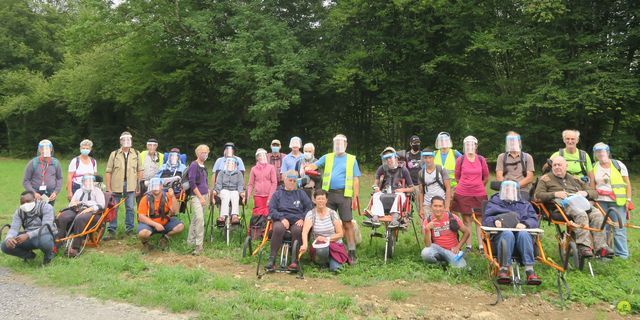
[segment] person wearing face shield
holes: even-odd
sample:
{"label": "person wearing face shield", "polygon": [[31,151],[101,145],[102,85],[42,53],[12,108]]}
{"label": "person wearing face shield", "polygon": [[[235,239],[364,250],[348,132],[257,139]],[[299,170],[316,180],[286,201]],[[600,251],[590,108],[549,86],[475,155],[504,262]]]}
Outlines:
{"label": "person wearing face shield", "polygon": [[315,146],[311,143],[306,143],[303,148],[303,157],[300,158],[295,167],[295,170],[298,171],[301,177],[301,186],[302,190],[306,192],[310,199],[313,198],[313,194],[315,190],[320,188],[321,177],[318,175],[308,175],[304,168],[308,165],[315,163],[317,160],[315,157]]}
{"label": "person wearing face shield", "polygon": [[[536,213],[532,205],[526,200],[522,199],[519,185],[516,181],[506,180],[501,183],[500,192],[493,195],[487,204],[482,221],[482,226],[502,228],[530,229],[539,227]],[[497,281],[502,284],[510,284],[512,279],[509,273],[509,268],[511,265],[514,252],[518,253],[525,268],[528,285],[540,285],[541,281],[534,271],[535,254],[534,253],[534,242],[530,233],[526,232],[516,232],[509,230],[505,230],[492,237],[492,244],[498,249],[494,252],[505,252],[506,256],[501,258]],[[506,248],[502,248],[502,244],[506,244]]]}
{"label": "person wearing face shield", "polygon": [[267,158],[269,163],[274,166],[278,175],[278,185],[282,185],[283,180],[282,179],[282,175],[280,174],[282,165],[282,159],[286,156],[284,153],[280,152],[281,148],[281,143],[279,139],[274,139],[271,143],[270,147],[271,152],[267,153]]}
{"label": "person wearing face shield", "polygon": [[389,224],[389,228],[398,228],[400,225],[400,209],[406,200],[406,192],[413,192],[413,183],[409,172],[406,167],[399,167],[396,150],[390,146],[384,149],[381,155],[383,163],[377,170],[375,176],[374,193],[372,196],[372,204],[368,214],[372,217],[362,222],[364,225],[373,226],[380,226],[379,218],[385,215],[383,203],[381,199],[382,195],[393,197],[393,203],[389,210],[389,214],[392,216],[392,220]]}
{"label": "person wearing face shield", "polygon": [[140,158],[144,168],[143,181],[141,181],[140,190],[138,197],[138,203],[147,190],[149,182],[153,177],[155,177],[164,163],[164,153],[158,152],[158,140],[154,138],[149,138],[146,143],[146,150],[140,152]]}
{"label": "person wearing face shield", "polygon": [[290,139],[289,147],[292,151],[283,158],[282,163],[280,174],[284,174],[286,172],[290,170],[296,170],[296,165],[300,159],[303,159],[303,155],[301,151],[302,145],[302,141],[299,137],[295,136]]}
{"label": "person wearing face shield", "polygon": [[[457,160],[455,168],[455,176],[458,183],[454,192],[452,210],[461,214],[465,224],[471,228],[473,221],[472,216],[473,208],[481,208],[483,200],[487,200],[487,195],[485,187],[489,179],[489,172],[486,160],[483,156],[477,154],[478,140],[472,136],[468,136],[463,140],[464,148],[464,155]],[[479,251],[483,250],[481,237],[480,226],[476,224],[476,237]],[[466,244],[468,252],[472,249],[472,239],[469,237]]]}
{"label": "person wearing face shield", "polygon": [[245,167],[242,159],[235,155],[236,151],[236,145],[232,142],[227,142],[223,148],[223,156],[218,158],[215,162],[212,169],[211,185],[215,186],[218,173],[225,170],[227,158],[228,160],[230,158],[235,159],[237,168],[243,175],[245,171]]}
{"label": "person wearing face shield", "polygon": [[80,155],[71,160],[68,168],[67,187],[67,200],[70,200],[76,191],[81,188],[82,183],[82,179],[85,174],[89,174],[94,175],[98,173],[97,168],[97,162],[94,158],[89,156],[93,146],[93,141],[86,139],[80,143]]}
{"label": "person wearing face shield", "polygon": [[242,172],[237,167],[237,161],[233,158],[227,158],[224,170],[219,172],[216,179],[216,183],[213,192],[212,202],[215,203],[215,197],[219,196],[221,201],[220,206],[220,216],[217,221],[219,226],[224,226],[226,217],[229,215],[229,210],[231,206],[231,224],[240,224],[239,213],[239,202],[242,198],[242,203],[245,204],[244,181],[244,177]]}
{"label": "person wearing face shield", "polygon": [[[172,148],[169,153],[167,157],[167,161],[163,164],[157,172],[155,177],[164,179],[163,180],[164,187],[172,185],[175,182],[180,182],[183,174],[187,169],[186,165],[181,161],[180,156],[180,148]],[[174,194],[178,195],[181,191],[179,187],[174,187]]]}
{"label": "person wearing face shield", "polygon": [[[542,202],[547,203],[553,201],[564,207],[565,214],[577,225],[586,226],[596,229],[600,229],[604,220],[604,215],[598,210],[589,204],[587,209],[581,206],[570,205],[568,198],[575,199],[579,197],[589,200],[596,200],[598,197],[598,193],[581,179],[569,173],[567,169],[568,165],[567,160],[563,157],[557,156],[552,159],[552,171],[540,177],[535,191],[534,198]],[[579,254],[584,257],[592,257],[594,247],[598,255],[605,257],[609,257],[613,256],[613,252],[607,244],[604,232],[593,232],[580,228],[574,228],[575,240]]]}
{"label": "person wearing face shield", "polygon": [[420,211],[420,216],[424,219],[428,218],[431,214],[431,199],[436,196],[438,196],[444,199],[444,208],[446,212],[450,211],[450,206],[452,194],[449,175],[446,169],[436,164],[434,160],[435,156],[435,152],[430,148],[426,148],[421,152],[422,160],[424,166],[419,174],[418,181],[414,181],[414,184],[419,184],[418,203],[422,204]]}
{"label": "person wearing face shield", "polygon": [[251,197],[253,194],[254,206],[252,212],[252,216],[262,216],[266,217],[268,214],[268,205],[271,197],[276,190],[278,181],[278,175],[274,166],[268,162],[267,151],[259,147],[255,152],[256,160],[256,165],[251,170],[247,190],[247,197]]}
{"label": "person wearing face shield", "polygon": [[37,200],[40,200],[42,196],[46,196],[49,203],[53,205],[63,185],[63,178],[60,163],[57,158],[53,157],[53,146],[50,140],[44,139],[39,142],[38,147],[38,156],[30,160],[26,165],[23,177],[23,186],[25,190],[33,192]]}
{"label": "person wearing face shield", "polygon": [[165,192],[163,186],[163,182],[161,178],[154,177],[150,180],[149,189],[142,198],[138,207],[138,225],[137,234],[142,243],[144,250],[148,252],[151,248],[149,244],[150,237],[154,234],[162,234],[160,241],[160,246],[162,250],[168,246],[169,238],[182,232],[184,228],[184,224],[175,216],[176,212],[172,204],[177,201],[171,187]]}
{"label": "person wearing face shield", "polygon": [[513,131],[507,133],[505,144],[505,152],[500,154],[497,159],[496,168],[496,181],[501,181],[510,180],[518,182],[522,195],[523,200],[528,201],[530,197],[530,193],[534,176],[535,169],[534,164],[533,157],[529,154],[522,152],[522,144],[520,135]]}
{"label": "person wearing face shield", "polygon": [[594,178],[591,183],[591,187],[595,189],[598,194],[597,201],[606,213],[612,207],[619,213],[610,216],[612,220],[617,222],[618,215],[623,226],[622,228],[615,227],[612,231],[610,225],[607,225],[608,232],[613,232],[614,248],[615,256],[624,259],[628,259],[629,255],[627,240],[627,231],[624,226],[627,222],[627,212],[633,209],[632,194],[632,189],[628,170],[625,164],[618,160],[611,158],[610,148],[606,143],[599,142],[594,145],[593,150],[593,156],[596,161],[593,167],[593,174]]}
{"label": "person wearing face shield", "polygon": [[[35,259],[36,255],[32,250],[39,249],[44,253],[43,263],[48,264],[53,258],[54,241],[52,233],[57,233],[57,229],[54,221],[54,211],[53,206],[44,201],[37,200],[34,191],[23,191],[20,197],[20,204],[19,208],[15,210],[9,230],[4,240],[1,245],[1,250],[6,254],[18,257],[25,261]],[[41,231],[39,230],[46,225],[49,227]]]}
{"label": "person wearing face shield", "polygon": [[[95,175],[88,173],[82,176],[81,184],[81,188],[74,193],[69,203],[68,208],[62,210],[55,221],[58,228],[57,239],[61,239],[67,236],[67,233],[70,231],[74,234],[82,233],[90,219],[92,215],[102,213],[106,206],[104,193],[95,184]],[[77,256],[82,242],[83,238],[75,238],[71,247],[67,253],[68,256],[73,257]]]}
{"label": "person wearing face shield", "polygon": [[[558,156],[564,157],[568,164],[567,171],[571,174],[582,180],[586,183],[590,183],[593,179],[593,167],[591,159],[589,155],[586,151],[577,148],[577,144],[579,143],[580,133],[578,130],[563,130],[562,135],[563,141],[565,145],[565,148],[561,148],[556,152],[551,155],[549,159],[552,159]],[[546,168],[542,168],[544,173]]]}
{"label": "person wearing face shield", "polygon": [[[107,192],[113,193],[116,203],[125,198],[126,217],[125,218],[125,230],[127,235],[132,235],[134,231],[136,202],[136,197],[140,192],[140,181],[143,181],[144,167],[140,156],[137,150],[132,147],[132,134],[126,131],[120,135],[120,148],[112,152],[109,157],[105,171],[105,183]],[[118,223],[116,214],[115,218],[109,225],[105,240],[111,240],[115,238]]]}
{"label": "person wearing face shield", "polygon": [[437,136],[435,143],[435,147],[437,150],[434,157],[435,164],[440,166],[446,169],[449,174],[452,189],[456,188],[457,182],[455,176],[456,162],[462,155],[458,150],[452,149],[452,141],[449,133],[445,132],[440,132]]}
{"label": "person wearing face shield", "polygon": [[191,255],[198,255],[203,252],[204,230],[204,211],[209,201],[210,196],[208,184],[208,175],[205,163],[211,150],[207,145],[201,144],[195,150],[196,160],[190,164],[187,175],[188,175],[190,201],[193,214],[189,229],[187,241],[188,244],[195,247]]}
{"label": "person wearing face shield", "polygon": [[306,166],[305,171],[323,168],[322,181],[322,189],[329,193],[327,207],[338,212],[343,223],[349,258],[356,264],[356,253],[355,228],[352,221],[353,217],[352,210],[356,209],[358,205],[359,189],[359,178],[361,174],[356,157],[346,152],[347,146],[347,137],[341,134],[337,134],[333,139],[333,152],[322,156],[319,160],[312,164]]}

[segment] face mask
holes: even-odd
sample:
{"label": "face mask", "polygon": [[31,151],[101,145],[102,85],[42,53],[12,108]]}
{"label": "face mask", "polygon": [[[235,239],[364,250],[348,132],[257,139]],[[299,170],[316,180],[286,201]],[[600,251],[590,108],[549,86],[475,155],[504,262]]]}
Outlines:
{"label": "face mask", "polygon": [[81,155],[82,155],[86,156],[90,154],[91,150],[89,149],[80,149],[80,151]]}
{"label": "face mask", "polygon": [[411,147],[413,151],[417,151],[420,150],[420,145],[418,144],[414,144],[416,145],[411,145]]}
{"label": "face mask", "polygon": [[24,212],[30,212],[35,208],[36,204],[35,202],[27,202],[29,203],[25,203],[21,205],[20,204],[20,209]]}
{"label": "face mask", "polygon": [[305,160],[312,160],[314,155],[312,152],[305,152],[304,155]]}
{"label": "face mask", "polygon": [[121,144],[121,147],[127,148],[131,147],[132,143],[131,138],[125,137],[120,140]]}
{"label": "face mask", "polygon": [[280,147],[278,146],[271,146],[271,149],[272,153],[278,153],[280,149]]}

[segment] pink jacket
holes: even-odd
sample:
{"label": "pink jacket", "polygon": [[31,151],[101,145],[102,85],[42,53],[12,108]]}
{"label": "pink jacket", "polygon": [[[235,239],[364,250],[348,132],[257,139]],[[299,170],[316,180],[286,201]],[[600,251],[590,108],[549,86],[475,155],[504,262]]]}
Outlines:
{"label": "pink jacket", "polygon": [[263,164],[259,163],[252,167],[250,172],[250,176],[248,186],[248,195],[250,195],[253,190],[255,196],[268,196],[269,200],[277,188],[277,176],[276,171],[274,166],[270,164]]}

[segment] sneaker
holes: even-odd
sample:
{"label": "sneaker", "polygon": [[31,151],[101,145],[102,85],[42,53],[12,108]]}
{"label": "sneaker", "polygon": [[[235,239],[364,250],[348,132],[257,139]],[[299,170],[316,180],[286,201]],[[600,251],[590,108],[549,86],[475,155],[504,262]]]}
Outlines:
{"label": "sneaker", "polygon": [[593,257],[593,253],[592,249],[586,246],[583,246],[581,245],[578,251],[580,256],[587,258]]}
{"label": "sneaker", "polygon": [[267,272],[275,272],[275,257],[269,257],[267,262],[265,266],[266,273]]}
{"label": "sneaker", "polygon": [[192,251],[192,255],[196,256],[200,255],[203,251],[203,245],[196,245],[195,249]]}
{"label": "sneaker", "polygon": [[497,282],[500,284],[510,284],[512,281],[507,268],[500,268],[500,269],[497,276]]}
{"label": "sneaker", "polygon": [[231,224],[235,225],[240,224],[240,220],[238,216],[239,215],[232,215],[231,222]]}
{"label": "sneaker", "polygon": [[116,232],[112,230],[109,230],[106,235],[105,235],[103,240],[106,241],[110,241],[115,239],[116,237]]}
{"label": "sneaker", "polygon": [[466,252],[467,254],[472,252],[473,250],[471,246],[466,246],[465,250],[465,254]]}
{"label": "sneaker", "polygon": [[162,235],[160,239],[159,240],[159,246],[161,250],[166,250],[169,244],[169,237],[166,235]]}
{"label": "sneaker", "polygon": [[596,251],[596,252],[599,257],[606,258],[613,258],[614,254],[614,252],[608,247],[603,247],[597,250]]}
{"label": "sneaker", "polygon": [[226,223],[225,218],[224,216],[220,216],[216,221],[218,227],[224,227]]}
{"label": "sneaker", "polygon": [[536,275],[534,271],[528,271],[526,272],[527,278],[527,285],[540,285],[542,282],[540,278]]}
{"label": "sneaker", "polygon": [[29,251],[25,257],[23,259],[24,262],[31,261],[29,260],[34,260],[36,258],[36,254],[32,251]]}
{"label": "sneaker", "polygon": [[299,270],[299,266],[297,262],[295,261],[294,261],[288,266],[287,270],[290,272],[298,272]]}
{"label": "sneaker", "polygon": [[353,265],[356,264],[357,261],[356,252],[355,250],[349,250],[348,252],[348,256],[351,261],[352,266]]}
{"label": "sneaker", "polygon": [[366,218],[368,219],[363,220],[363,225],[371,227],[376,227],[380,226],[379,217],[377,216],[373,216],[370,218]]}
{"label": "sneaker", "polygon": [[390,222],[388,227],[392,229],[397,228],[400,226],[399,218],[399,214],[395,213],[392,216],[392,221]]}

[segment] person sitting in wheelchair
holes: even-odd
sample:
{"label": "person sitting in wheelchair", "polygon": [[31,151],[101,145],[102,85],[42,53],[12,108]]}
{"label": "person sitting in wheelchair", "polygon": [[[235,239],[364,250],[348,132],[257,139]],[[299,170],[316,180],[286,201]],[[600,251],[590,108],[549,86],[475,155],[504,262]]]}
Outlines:
{"label": "person sitting in wheelchair", "polygon": [[[56,224],[58,227],[57,239],[61,239],[67,236],[70,229],[73,234],[78,234],[83,232],[92,215],[100,213],[104,210],[106,205],[104,193],[95,184],[95,176],[91,174],[84,174],[81,180],[81,188],[74,193],[68,207],[59,214],[56,220]],[[81,244],[82,238],[75,238],[67,253],[71,257],[76,257]]]}
{"label": "person sitting in wheelchair", "polygon": [[146,252],[150,250],[149,240],[152,235],[159,233],[163,235],[159,242],[162,249],[167,246],[170,237],[183,231],[184,225],[176,216],[175,218],[172,204],[176,201],[172,187],[165,192],[163,189],[162,179],[153,177],[150,181],[149,186],[149,190],[141,199],[138,209],[138,237],[141,241]]}
{"label": "person sitting in wheelchair", "polygon": [[[596,200],[598,196],[596,191],[587,184],[581,179],[567,172],[567,160],[560,156],[557,156],[552,159],[552,171],[544,175],[540,178],[536,188],[534,198],[542,202],[556,201],[563,207],[567,216],[572,219],[572,223],[581,226],[589,226],[593,228],[600,228],[604,220],[604,216],[586,200]],[[599,254],[604,257],[609,257],[613,256],[613,252],[607,244],[604,232],[591,232],[580,227],[573,230],[575,234],[575,241],[578,247],[579,254],[584,257],[592,257],[594,244]],[[578,205],[579,202],[586,203],[586,206]]]}
{"label": "person sitting in wheelchair", "polygon": [[[489,227],[522,229],[533,228],[538,228],[539,226],[535,210],[529,202],[525,202],[521,197],[519,183],[509,180],[501,182],[500,192],[491,197],[486,206],[481,225]],[[531,235],[527,232],[515,232],[511,230],[504,230],[491,239],[494,248],[496,253],[505,252],[505,257],[499,257],[500,268],[498,272],[498,283],[504,284],[508,284],[512,281],[508,271],[511,265],[514,252],[518,254],[525,268],[528,285],[540,285],[541,281],[534,271],[535,254],[534,253],[534,242]],[[502,248],[503,242],[507,248]]]}
{"label": "person sitting in wheelchair", "polygon": [[380,154],[384,164],[377,168],[371,207],[367,212],[371,217],[362,223],[369,226],[380,226],[379,217],[385,216],[385,207],[384,203],[392,203],[391,207],[387,208],[392,218],[388,228],[396,228],[400,226],[400,214],[402,206],[406,200],[406,193],[413,191],[413,183],[410,176],[410,173],[406,167],[399,166],[397,154],[394,148],[388,147]]}
{"label": "person sitting in wheelchair", "polygon": [[161,167],[158,171],[156,175],[157,178],[162,178],[164,186],[169,186],[173,188],[174,194],[177,195],[181,192],[181,185],[178,183],[181,182],[183,173],[187,170],[186,164],[182,163],[180,159],[180,150],[177,148],[172,148],[168,155],[168,159]]}
{"label": "person sitting in wheelchair", "polygon": [[239,202],[241,197],[244,204],[244,178],[242,172],[238,170],[236,158],[229,157],[226,160],[224,169],[217,174],[215,185],[213,192],[212,202],[215,204],[215,196],[219,196],[221,201],[220,206],[220,216],[217,221],[219,225],[224,226],[226,217],[229,215],[229,206],[231,206],[231,224],[240,224],[239,213]]}

